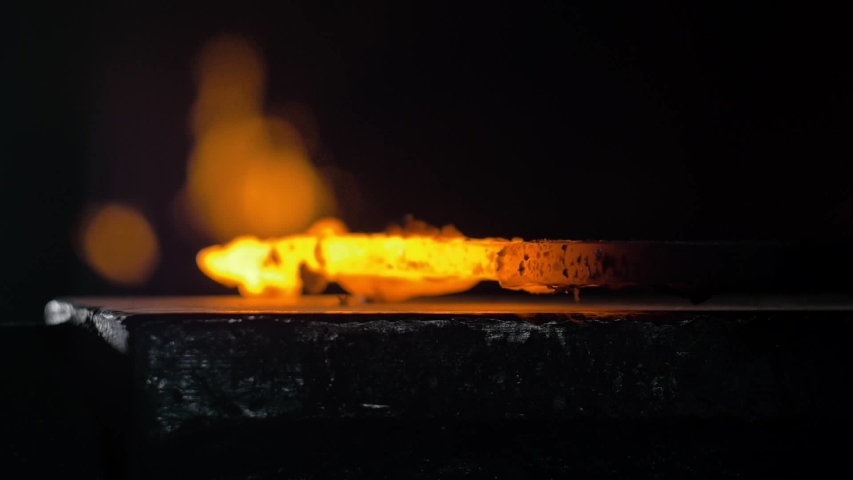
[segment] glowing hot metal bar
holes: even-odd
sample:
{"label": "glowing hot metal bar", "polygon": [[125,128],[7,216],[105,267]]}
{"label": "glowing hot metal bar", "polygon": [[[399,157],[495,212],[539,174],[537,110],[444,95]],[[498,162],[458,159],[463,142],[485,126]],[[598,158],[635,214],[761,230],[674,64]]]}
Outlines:
{"label": "glowing hot metal bar", "polygon": [[385,301],[399,301],[418,296],[440,295],[468,290],[482,280],[497,280],[497,255],[509,242],[501,239],[468,239],[455,232],[440,232],[431,235],[398,233],[384,234],[348,234],[340,222],[328,220],[319,222],[306,234],[265,241],[250,237],[241,237],[224,246],[215,246],[204,249],[198,254],[198,264],[205,274],[226,285],[238,286],[243,295],[271,295],[296,298],[302,293],[305,275],[318,277],[327,282],[336,282],[351,293]]}
{"label": "glowing hot metal bar", "polygon": [[[282,299],[297,299],[304,290],[319,294],[328,282],[337,282],[348,292],[374,300],[400,301],[415,297],[439,295],[466,291],[481,281],[497,281],[502,288],[537,293],[572,291],[577,288],[596,286],[611,288],[636,287],[680,293],[697,300],[717,292],[790,291],[813,292],[843,285],[853,261],[847,250],[822,246],[767,243],[673,242],[610,242],[553,240],[527,241],[493,238],[469,239],[454,229],[409,228],[374,234],[350,234],[340,221],[328,220],[319,222],[305,234],[264,241],[249,237],[241,237],[224,246],[212,246],[201,251],[197,259],[202,272],[225,285],[239,287],[241,293],[248,296],[276,296]],[[820,256],[833,251],[831,263],[838,267],[828,273]]]}

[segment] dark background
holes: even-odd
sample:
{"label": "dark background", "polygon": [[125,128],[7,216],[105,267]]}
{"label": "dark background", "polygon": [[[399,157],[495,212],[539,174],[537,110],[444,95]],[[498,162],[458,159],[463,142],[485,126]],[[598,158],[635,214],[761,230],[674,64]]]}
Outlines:
{"label": "dark background", "polygon": [[[853,203],[848,187],[850,79],[845,48],[848,35],[839,12],[753,6],[657,6],[596,2],[581,7],[558,2],[418,3],[372,0],[322,6],[315,2],[289,2],[176,5],[144,1],[45,8],[33,2],[10,6],[4,60],[4,143],[2,163],[3,257],[0,299],[6,321],[39,320],[44,302],[61,294],[191,294],[228,292],[203,276],[194,266],[194,254],[205,242],[182,236],[173,216],[173,198],[183,182],[191,138],[186,120],[194,94],[192,58],[206,40],[223,33],[243,35],[260,48],[269,63],[267,110],[272,113],[297,105],[311,117],[319,141],[312,160],[354,178],[356,186],[337,190],[344,220],[355,230],[377,230],[409,213],[435,224],[454,223],[465,235],[537,238],[700,240],[759,240],[850,239]],[[123,289],[107,284],[82,264],[72,247],[73,232],[86,206],[92,201],[123,201],[147,213],[159,235],[163,262],[151,281],[141,288]]]}
{"label": "dark background", "polygon": [[[66,348],[76,340],[64,327],[36,328],[46,301],[61,295],[206,294],[229,292],[200,274],[193,257],[206,242],[186,235],[174,216],[174,197],[183,183],[191,139],[187,121],[193,96],[192,59],[204,42],[225,32],[245,36],[262,50],[269,65],[267,112],[278,113],[298,104],[319,138],[312,160],[355,181],[337,190],[344,220],[355,230],[378,230],[410,213],[434,224],[454,223],[465,235],[538,238],[688,240],[853,240],[853,199],[849,187],[851,80],[848,18],[839,11],[749,3],[667,6],[596,1],[580,7],[558,2],[407,2],[374,0],[334,4],[280,1],[265,5],[243,0],[227,4],[146,1],[48,4],[19,1],[1,8],[2,56],[0,123],[0,324],[0,448],[4,478],[29,478],[48,471],[70,477],[98,478],[99,452],[123,438],[102,425],[120,425],[121,402],[104,398],[85,406],[80,392],[107,391],[116,377],[107,363],[99,378],[77,371]],[[146,213],[157,231],[163,256],[160,268],[145,286],[127,290],[103,281],[79,260],[71,240],[88,204],[102,201],[128,202]]]}

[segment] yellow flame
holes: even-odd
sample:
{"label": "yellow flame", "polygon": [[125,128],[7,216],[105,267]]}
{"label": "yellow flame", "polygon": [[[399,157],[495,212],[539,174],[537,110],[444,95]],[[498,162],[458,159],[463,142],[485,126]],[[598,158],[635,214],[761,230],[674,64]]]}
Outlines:
{"label": "yellow flame", "polygon": [[332,213],[334,206],[333,198],[324,180],[311,164],[307,150],[296,128],[284,120],[265,116],[262,111],[265,77],[265,69],[262,57],[250,44],[236,37],[222,37],[212,40],[201,52],[199,64],[198,94],[192,110],[192,129],[196,142],[189,161],[187,187],[188,203],[197,222],[213,240],[224,241],[243,234],[265,238],[302,231],[320,215]]}
{"label": "yellow flame", "polygon": [[153,273],[159,261],[159,247],[155,232],[144,216],[129,206],[118,204],[109,204],[97,209],[84,225],[82,233],[82,248],[85,260],[98,274],[115,283],[126,285],[137,285],[145,282]]}
{"label": "yellow flame", "polygon": [[341,221],[331,219],[318,222],[305,234],[263,241],[255,237],[241,236],[223,246],[211,246],[198,253],[197,260],[200,269],[212,279],[229,286],[237,286],[243,295],[275,295],[292,298],[298,297],[304,288],[300,270],[304,267],[331,282],[336,282],[350,293],[384,301],[400,301],[419,296],[440,295],[468,290],[483,280],[497,280],[497,254],[508,242],[502,239],[469,239],[460,235],[455,229],[410,235],[404,232],[369,234],[349,234]]}

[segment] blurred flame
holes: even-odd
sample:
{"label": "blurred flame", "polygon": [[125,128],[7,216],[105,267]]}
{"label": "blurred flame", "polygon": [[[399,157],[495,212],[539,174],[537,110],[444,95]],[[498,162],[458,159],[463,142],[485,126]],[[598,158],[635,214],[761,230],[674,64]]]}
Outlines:
{"label": "blurred flame", "polygon": [[239,119],[257,116],[262,110],[265,91],[266,70],[263,60],[253,46],[241,38],[229,36],[222,36],[212,40],[204,46],[199,56],[197,67],[197,95],[192,113],[192,131],[199,138],[216,123],[224,119]]}
{"label": "blurred flame", "polygon": [[[418,296],[447,294],[467,290],[482,280],[497,280],[497,255],[508,241],[500,239],[468,239],[451,226],[440,230],[414,221],[381,234],[353,234],[337,219],[328,218],[309,225],[320,216],[333,214],[334,200],[322,176],[313,168],[305,142],[293,124],[263,115],[265,72],[263,60],[249,44],[239,38],[221,37],[208,44],[201,53],[198,74],[198,95],[192,111],[192,128],[196,143],[189,160],[186,196],[195,220],[215,240],[229,244],[206,247],[196,256],[199,267],[207,276],[223,284],[237,287],[243,295],[275,295],[294,300],[306,289],[319,292],[329,282],[336,282],[351,293],[379,300],[398,301]],[[290,116],[310,126],[314,124],[307,112],[292,108]],[[316,131],[308,127],[311,151],[317,151]],[[353,184],[347,176],[338,175],[344,184]]]}
{"label": "blurred flame", "polygon": [[508,242],[502,239],[468,239],[453,228],[413,231],[400,228],[377,234],[350,234],[343,223],[335,219],[327,219],[316,223],[304,234],[263,241],[251,236],[240,236],[224,246],[215,245],[202,250],[197,257],[198,266],[209,277],[228,286],[237,286],[243,295],[275,295],[287,298],[297,298],[303,291],[302,267],[330,282],[337,282],[350,293],[384,301],[400,301],[419,296],[448,294],[468,290],[483,280],[497,280],[497,255]]}
{"label": "blurred flame", "polygon": [[148,280],[155,270],[159,262],[159,246],[155,232],[144,216],[129,206],[118,204],[111,204],[99,207],[83,225],[81,242],[85,261],[101,276],[115,283],[126,285],[139,285]]}
{"label": "blurred flame", "polygon": [[320,215],[331,213],[334,209],[333,197],[324,180],[314,168],[298,131],[286,121],[265,116],[262,111],[265,77],[264,63],[259,54],[244,40],[232,36],[213,39],[202,51],[199,64],[198,95],[192,111],[192,129],[197,142],[189,160],[187,192],[189,204],[197,221],[211,237],[219,241],[225,241],[240,235],[267,237],[282,235],[304,230]]}

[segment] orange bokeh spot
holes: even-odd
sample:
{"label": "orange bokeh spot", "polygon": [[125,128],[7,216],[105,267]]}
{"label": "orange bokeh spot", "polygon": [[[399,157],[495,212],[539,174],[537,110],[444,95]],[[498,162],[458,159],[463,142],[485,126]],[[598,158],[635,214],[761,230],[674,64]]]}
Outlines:
{"label": "orange bokeh spot", "polygon": [[317,199],[317,180],[313,171],[306,162],[285,162],[273,160],[259,163],[248,168],[243,173],[240,197],[242,216],[245,221],[245,231],[263,237],[275,236],[288,231],[300,230],[309,225],[316,213]]}
{"label": "orange bokeh spot", "polygon": [[124,285],[139,285],[148,280],[155,270],[159,262],[159,246],[155,232],[144,216],[130,207],[118,204],[110,204],[97,209],[84,225],[82,232],[82,243],[84,258],[87,264],[103,277],[112,282]]}
{"label": "orange bokeh spot", "polygon": [[262,237],[277,236],[303,230],[321,213],[327,213],[333,206],[331,195],[322,178],[313,168],[294,128],[285,122],[269,118],[255,117],[238,122],[225,122],[210,130],[198,143],[190,161],[188,176],[188,193],[193,212],[212,238],[223,241],[245,234]]}
{"label": "orange bokeh spot", "polygon": [[192,112],[193,131],[196,142],[188,163],[187,198],[193,221],[210,238],[223,242],[240,235],[252,235],[262,237],[280,236],[304,230],[319,216],[334,214],[334,198],[322,176],[314,168],[299,132],[291,123],[265,115],[262,108],[265,70],[262,58],[249,44],[235,37],[221,37],[212,40],[202,51],[199,64],[198,93]]}

